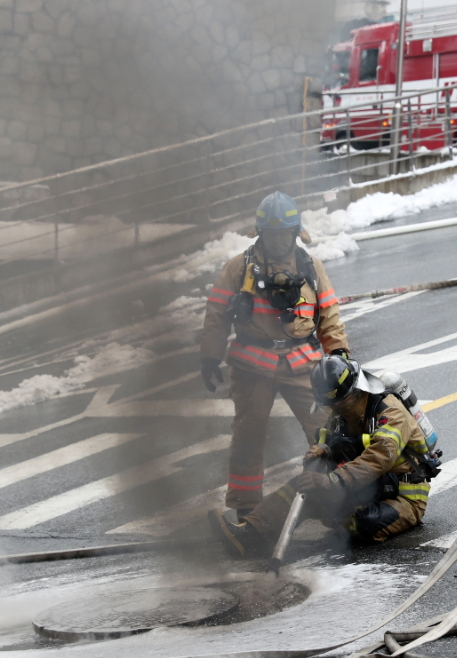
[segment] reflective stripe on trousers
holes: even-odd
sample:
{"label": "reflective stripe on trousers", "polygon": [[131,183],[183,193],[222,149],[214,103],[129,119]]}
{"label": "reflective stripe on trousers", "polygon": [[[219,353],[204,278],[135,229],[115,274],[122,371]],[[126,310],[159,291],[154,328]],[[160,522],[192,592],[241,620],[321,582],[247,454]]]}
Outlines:
{"label": "reflective stripe on trousers", "polygon": [[430,485],[426,482],[416,484],[399,482],[399,494],[400,496],[409,500],[419,500],[425,502],[427,502],[430,489]]}

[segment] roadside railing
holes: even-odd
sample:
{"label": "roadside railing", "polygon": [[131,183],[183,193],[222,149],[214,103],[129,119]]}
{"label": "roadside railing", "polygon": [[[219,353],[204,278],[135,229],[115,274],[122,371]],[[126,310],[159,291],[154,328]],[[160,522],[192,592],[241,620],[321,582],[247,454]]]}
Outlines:
{"label": "roadside railing", "polygon": [[430,89],[396,98],[377,97],[368,103],[357,104],[348,109],[336,108],[273,118],[188,141],[30,181],[0,186],[0,273],[7,277],[20,270],[11,264],[26,261],[69,261],[97,256],[125,248],[141,248],[163,236],[181,235],[183,231],[223,226],[252,217],[261,198],[277,188],[295,197],[303,208],[317,203],[324,193],[346,189],[370,180],[380,180],[391,175],[392,158],[390,149],[392,108],[397,99],[401,101],[399,175],[413,175],[423,166],[453,160],[457,131],[456,85]]}

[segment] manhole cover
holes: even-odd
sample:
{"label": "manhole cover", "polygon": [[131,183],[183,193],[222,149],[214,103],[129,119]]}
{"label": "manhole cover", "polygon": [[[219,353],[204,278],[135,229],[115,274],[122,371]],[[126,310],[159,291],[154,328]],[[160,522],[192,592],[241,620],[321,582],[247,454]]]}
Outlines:
{"label": "manhole cover", "polygon": [[232,612],[238,607],[239,601],[236,595],[222,590],[204,587],[191,587],[182,589],[162,588],[120,592],[94,596],[88,600],[68,603],[55,606],[40,614],[33,622],[34,630],[41,635],[70,642],[84,639],[89,640],[115,638],[148,631],[159,626],[171,626],[201,623],[224,616]]}

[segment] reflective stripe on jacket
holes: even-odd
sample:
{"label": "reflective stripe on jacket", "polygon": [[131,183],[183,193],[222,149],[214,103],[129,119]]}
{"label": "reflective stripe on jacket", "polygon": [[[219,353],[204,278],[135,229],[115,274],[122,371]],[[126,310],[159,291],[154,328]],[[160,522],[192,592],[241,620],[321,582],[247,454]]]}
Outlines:
{"label": "reflective stripe on jacket", "polygon": [[[350,462],[339,467],[336,472],[343,481],[345,485],[355,490],[363,488],[373,482],[386,473],[391,472],[399,476],[414,471],[411,465],[404,456],[403,452],[406,446],[422,454],[426,452],[427,448],[424,437],[416,421],[400,401],[394,396],[389,393],[384,399],[377,412],[377,425],[372,435],[363,434],[362,439],[365,448],[360,456]],[[400,482],[400,495],[411,500],[420,500],[426,503],[430,487],[426,482],[414,484]],[[363,414],[353,418],[348,413],[347,421],[349,434],[356,436],[360,430],[366,430],[359,424],[364,418]],[[364,400],[368,399],[365,393]]]}
{"label": "reflective stripe on jacket", "polygon": [[[255,345],[255,340],[282,340],[286,338],[277,319],[281,313],[270,305],[265,292],[257,289],[253,302],[253,312],[250,320],[246,322],[235,321],[235,332],[244,338],[252,336],[252,344],[241,345],[236,341],[232,343],[229,349],[227,361],[231,364],[267,375],[272,376],[279,362],[279,356],[285,355],[294,372],[299,373],[326,353],[338,348],[349,349],[343,323],[340,318],[338,301],[330,281],[321,262],[313,257],[313,263],[316,271],[321,312],[320,322],[316,332],[323,350],[314,349],[307,343],[298,347],[264,349]],[[244,254],[240,254],[226,263],[208,297],[201,346],[201,356],[223,360],[227,347],[227,340],[232,330],[231,318],[225,312],[231,296],[238,293],[242,287],[245,268]],[[293,322],[285,326],[288,333],[297,338],[307,336],[315,326],[314,320],[317,307],[316,295],[306,282],[301,289],[301,297],[294,309],[296,316]],[[268,273],[289,270],[292,274],[296,274],[296,261],[294,253],[287,261],[280,263],[269,263]],[[256,245],[256,256],[263,273],[265,268],[262,255]]]}

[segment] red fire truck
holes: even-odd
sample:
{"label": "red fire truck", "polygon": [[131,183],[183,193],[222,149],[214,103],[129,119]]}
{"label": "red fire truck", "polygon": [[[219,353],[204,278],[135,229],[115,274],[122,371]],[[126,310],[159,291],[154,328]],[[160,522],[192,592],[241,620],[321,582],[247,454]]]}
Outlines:
{"label": "red fire truck", "polygon": [[[321,144],[324,149],[329,147],[331,142],[347,139],[347,111],[349,119],[351,144],[357,148],[370,148],[389,145],[393,103],[389,103],[389,99],[395,96],[399,27],[399,23],[380,23],[353,30],[353,40],[335,45],[330,52],[330,65],[323,92],[324,109]],[[446,91],[421,94],[424,90],[457,84],[457,8],[452,7],[445,13],[436,11],[412,15],[406,27],[402,95],[422,94],[411,99],[412,108],[410,118],[414,150],[425,147],[430,150],[445,147],[450,136],[457,143],[457,89],[453,89],[449,100],[450,115],[446,116]],[[408,123],[407,106],[403,104],[401,143],[403,150],[407,148]],[[352,108],[360,103],[367,103],[366,107],[360,109]]]}

